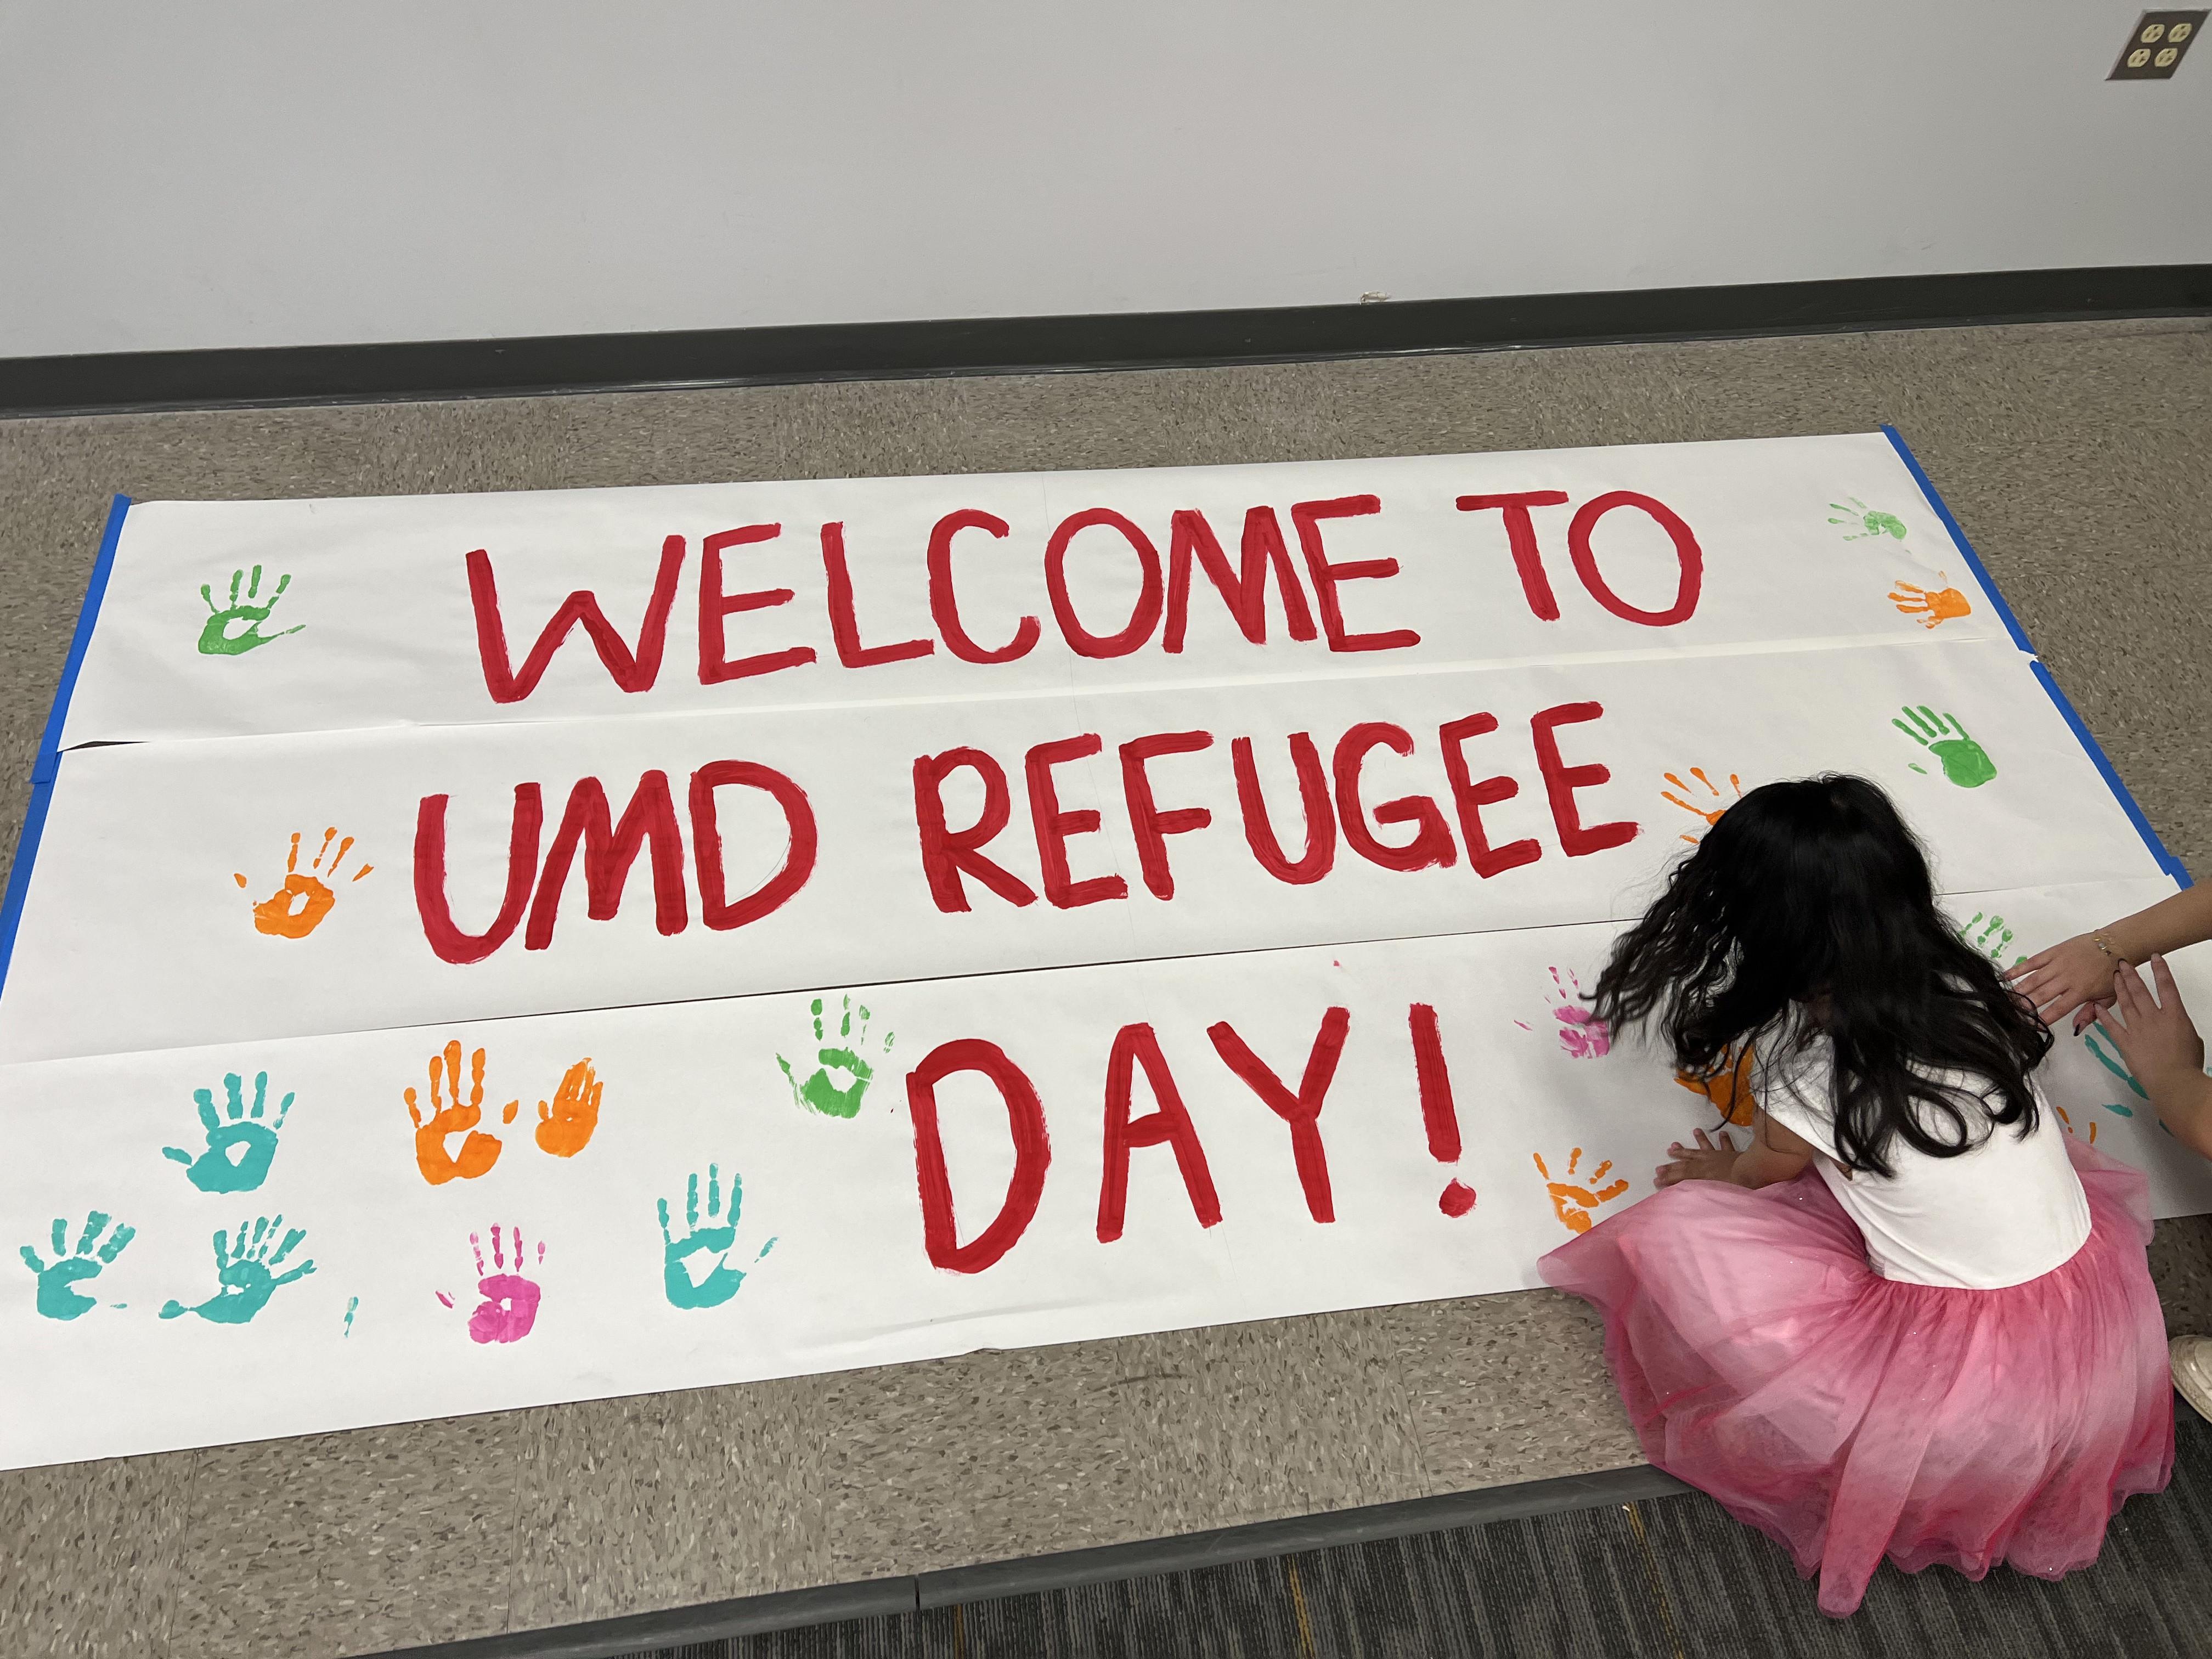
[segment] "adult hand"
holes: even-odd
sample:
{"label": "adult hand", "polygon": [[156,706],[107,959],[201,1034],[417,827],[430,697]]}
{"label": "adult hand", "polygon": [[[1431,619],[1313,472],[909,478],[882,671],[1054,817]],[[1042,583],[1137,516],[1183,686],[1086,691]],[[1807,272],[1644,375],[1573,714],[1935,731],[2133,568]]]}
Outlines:
{"label": "adult hand", "polygon": [[2204,1044],[2185,1008],[2163,956],[2153,955],[2149,965],[2158,996],[2155,1003],[2135,969],[2123,967],[2115,977],[2118,1021],[2109,1017],[2100,1022],[2119,1050],[2126,1065],[2156,1101],[2162,1087],[2169,1091],[2176,1082],[2203,1076]]}
{"label": "adult hand", "polygon": [[2090,935],[2081,933],[2036,954],[2013,969],[2008,975],[2017,989],[2027,997],[2046,1024],[2055,1024],[2069,1013],[2074,1014],[2073,1029],[2077,1035],[2095,1020],[2099,1009],[2112,1004],[2115,971],[2124,965],[2097,947]]}
{"label": "adult hand", "polygon": [[1693,1148],[1676,1142],[1668,1148],[1673,1161],[1656,1168],[1656,1184],[1662,1188],[1694,1179],[1730,1181],[1738,1153],[1725,1133],[1716,1143],[1702,1127],[1694,1132],[1697,1145]]}

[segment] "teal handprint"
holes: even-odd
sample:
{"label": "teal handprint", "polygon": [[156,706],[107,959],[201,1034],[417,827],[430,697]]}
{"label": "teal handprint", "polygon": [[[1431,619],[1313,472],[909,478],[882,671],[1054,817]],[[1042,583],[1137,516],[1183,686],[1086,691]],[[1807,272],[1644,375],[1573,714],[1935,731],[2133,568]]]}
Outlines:
{"label": "teal handprint", "polygon": [[268,1077],[266,1072],[257,1073],[251,1110],[244,1104],[241,1075],[226,1074],[227,1114],[220,1115],[210,1090],[203,1088],[193,1092],[206,1137],[206,1148],[197,1156],[184,1148],[164,1147],[163,1157],[186,1166],[186,1178],[199,1190],[209,1193],[229,1193],[258,1189],[267,1175],[277,1147],[277,1138],[295,1097],[291,1091],[283,1095],[273,1118],[264,1118]]}
{"label": "teal handprint", "polygon": [[[1902,711],[1906,719],[1893,719],[1892,723],[1935,756],[1948,781],[1963,787],[1977,787],[1997,775],[1996,768],[1978,743],[1971,738],[1952,714],[1937,714],[1928,706],[1905,706]],[[1925,772],[1917,763],[1911,769]]]}
{"label": "teal handprint", "polygon": [[[2147,1092],[2117,1054],[2109,1052],[2098,1042],[2094,1027],[2083,1033],[2084,1042],[2092,1055],[2110,1073],[2124,1083],[2137,1099],[2147,1102],[2148,1098]],[[2133,1116],[2133,1108],[2124,1104],[2112,1103],[2107,1109],[2124,1116]]]}
{"label": "teal handprint", "polygon": [[[2014,941],[2014,934],[2000,915],[1989,914],[1984,926],[1984,913],[1978,911],[1969,922],[1956,931],[1960,940],[2001,968],[2007,966],[2002,955]],[[2017,966],[2027,959],[2022,956],[2014,957],[2011,966]],[[1978,925],[1982,927],[1978,937],[1974,931]]]}
{"label": "teal handprint", "polygon": [[295,1228],[277,1243],[283,1222],[281,1216],[255,1218],[250,1239],[244,1222],[239,1224],[234,1249],[227,1233],[220,1229],[213,1236],[219,1291],[204,1303],[188,1307],[173,1299],[161,1308],[159,1317],[171,1320],[190,1312],[216,1324],[242,1324],[252,1319],[270,1300],[274,1290],[315,1271],[312,1258],[278,1275],[275,1271],[304,1238],[304,1229]]}
{"label": "teal handprint", "polygon": [[118,1257],[136,1235],[133,1227],[118,1223],[95,1251],[95,1242],[107,1227],[111,1218],[100,1212],[91,1212],[72,1254],[67,1243],[68,1221],[57,1218],[52,1224],[51,1238],[55,1261],[50,1267],[33,1247],[26,1244],[19,1249],[22,1261],[37,1276],[35,1310],[42,1316],[59,1320],[74,1319],[97,1305],[94,1298],[76,1287],[80,1283],[94,1278]]}
{"label": "teal handprint", "polygon": [[[717,1165],[710,1164],[708,1179],[708,1203],[702,1226],[700,1208],[700,1180],[696,1172],[688,1176],[685,1212],[686,1232],[680,1239],[672,1233],[668,1200],[657,1200],[659,1224],[664,1237],[664,1290],[669,1302],[678,1309],[703,1309],[720,1305],[734,1296],[745,1278],[744,1271],[730,1267],[726,1257],[734,1247],[742,1200],[741,1179],[734,1171],[729,1185],[726,1212]],[[710,1254],[716,1259],[706,1278],[695,1283],[688,1264],[690,1257]],[[777,1240],[772,1237],[754,1258],[756,1262],[766,1256]]]}
{"label": "teal handprint", "polygon": [[[198,641],[198,650],[204,654],[239,655],[303,629],[304,623],[269,635],[258,632],[289,583],[289,573],[280,577],[266,604],[257,604],[263,567],[252,566],[249,582],[246,570],[234,571],[230,581],[228,606],[217,607],[208,584],[200,590],[210,613]],[[243,631],[232,633],[233,627],[243,623]],[[246,584],[244,599],[240,598],[241,583]]]}
{"label": "teal handprint", "polygon": [[[855,1034],[854,1024],[855,1008],[848,996],[843,1000],[836,1046],[825,1046],[824,1001],[817,997],[811,1003],[813,1039],[817,1048],[815,1066],[802,1080],[793,1065],[779,1054],[776,1059],[799,1105],[823,1115],[850,1119],[858,1114],[874,1073],[874,1066],[864,1055],[871,1047],[868,1032],[871,1012],[865,1006],[857,1009],[860,1026]],[[895,1045],[895,1034],[886,1033],[874,1047],[879,1058]]]}

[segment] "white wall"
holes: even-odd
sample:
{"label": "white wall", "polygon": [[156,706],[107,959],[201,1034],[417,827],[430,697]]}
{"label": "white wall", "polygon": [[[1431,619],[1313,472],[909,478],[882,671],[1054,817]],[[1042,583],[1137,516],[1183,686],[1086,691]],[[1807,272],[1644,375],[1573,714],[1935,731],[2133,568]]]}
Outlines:
{"label": "white wall", "polygon": [[0,0],[0,355],[1346,301],[1370,289],[1413,298],[2211,258],[2212,61],[2187,61],[2172,83],[2105,83],[2136,0],[1848,0],[1820,8],[1765,0],[1119,0],[1082,9],[1057,0],[380,0],[125,5],[111,0]]}

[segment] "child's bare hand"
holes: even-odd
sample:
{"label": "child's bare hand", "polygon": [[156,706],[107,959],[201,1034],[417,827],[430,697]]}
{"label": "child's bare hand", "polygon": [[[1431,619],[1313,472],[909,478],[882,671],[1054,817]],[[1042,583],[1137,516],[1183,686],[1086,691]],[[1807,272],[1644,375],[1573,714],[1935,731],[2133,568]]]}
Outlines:
{"label": "child's bare hand", "polygon": [[1662,1188],[1691,1180],[1730,1181],[1737,1154],[1729,1139],[1723,1133],[1716,1141],[1702,1128],[1694,1131],[1696,1146],[1686,1146],[1678,1142],[1669,1146],[1673,1161],[1657,1167],[1655,1182]]}
{"label": "child's bare hand", "polygon": [[2121,967],[2115,977],[2117,1020],[2109,1014],[2100,1022],[2118,1048],[2124,1063],[2156,1100],[2162,1087],[2170,1090],[2175,1082],[2203,1075],[2204,1044],[2187,1012],[2163,956],[2154,954],[2148,963],[2158,995],[2155,1003],[2135,969]]}
{"label": "child's bare hand", "polygon": [[2100,950],[2087,933],[2070,938],[2030,957],[2012,969],[2008,976],[2034,1005],[2039,1016],[2052,1025],[2070,1012],[2074,1015],[2073,1029],[2077,1035],[2095,1020],[2099,1008],[2112,1004],[2114,971],[2118,965],[2114,957]]}

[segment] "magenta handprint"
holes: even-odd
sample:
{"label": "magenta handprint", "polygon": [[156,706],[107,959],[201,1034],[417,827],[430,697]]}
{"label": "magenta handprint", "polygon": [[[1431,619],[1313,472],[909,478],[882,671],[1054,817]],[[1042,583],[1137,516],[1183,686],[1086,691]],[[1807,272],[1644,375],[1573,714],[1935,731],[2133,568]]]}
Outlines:
{"label": "magenta handprint", "polygon": [[1570,969],[1562,980],[1562,970],[1555,966],[1549,970],[1554,985],[1553,1018],[1557,1023],[1559,1044],[1571,1058],[1598,1058],[1609,1053],[1610,1030],[1606,1022],[1595,1017],[1586,1005],[1579,981]]}
{"label": "magenta handprint", "polygon": [[[470,1239],[479,1278],[476,1291],[483,1299],[469,1317],[468,1331],[471,1340],[480,1344],[510,1343],[525,1338],[533,1328],[542,1294],[541,1285],[524,1273],[526,1267],[543,1264],[547,1248],[542,1241],[536,1245],[535,1263],[526,1261],[525,1242],[518,1224],[508,1229],[507,1239],[496,1223],[489,1228],[492,1249],[490,1267],[487,1267],[481,1236],[471,1232]],[[437,1299],[448,1308],[454,1306],[453,1297],[443,1291],[437,1291]]]}

